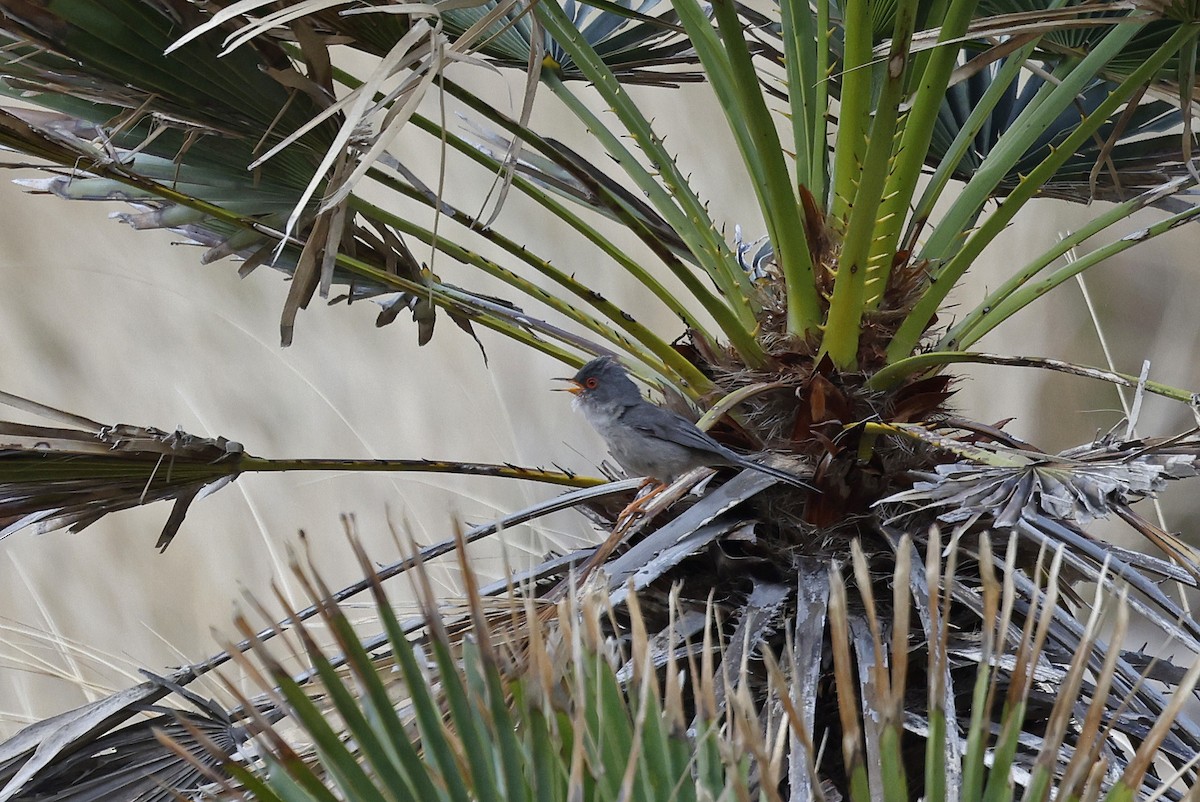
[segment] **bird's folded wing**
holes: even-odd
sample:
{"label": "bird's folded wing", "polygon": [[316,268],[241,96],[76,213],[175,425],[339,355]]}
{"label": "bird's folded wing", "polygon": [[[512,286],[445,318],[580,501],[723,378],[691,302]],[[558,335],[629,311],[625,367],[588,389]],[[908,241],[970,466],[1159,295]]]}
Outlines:
{"label": "bird's folded wing", "polygon": [[726,455],[730,453],[728,449],[696,427],[692,422],[677,414],[661,408],[648,406],[641,408],[635,416],[625,416],[622,421],[646,436],[669,442],[689,448]]}

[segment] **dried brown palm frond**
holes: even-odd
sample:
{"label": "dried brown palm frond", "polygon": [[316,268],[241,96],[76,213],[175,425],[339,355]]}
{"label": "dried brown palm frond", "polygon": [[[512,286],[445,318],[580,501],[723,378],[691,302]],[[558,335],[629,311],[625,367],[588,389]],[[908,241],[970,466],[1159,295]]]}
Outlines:
{"label": "dried brown palm frond", "polygon": [[[117,696],[104,699],[112,713],[139,713],[150,716],[127,728],[108,730],[116,715],[106,720],[96,715],[99,705],[38,723],[42,731],[54,733],[54,748],[41,751],[42,760],[30,761],[21,741],[10,739],[0,757],[0,797],[23,800],[37,799],[64,802],[96,802],[119,799],[144,801],[177,799],[176,794],[190,794],[207,785],[207,773],[219,770],[219,758],[211,750],[219,748],[232,752],[245,743],[245,736],[220,706],[177,687],[182,705],[192,701],[200,705],[199,711],[186,710],[176,705],[164,708],[123,699],[123,706],[112,705]],[[162,749],[161,737],[171,737],[177,746],[174,753]],[[34,743],[41,732],[26,730],[21,734]],[[190,756],[188,760],[179,759],[180,753]],[[16,796],[10,796],[10,790],[20,791]]]}
{"label": "dried brown palm frond", "polygon": [[158,540],[158,548],[165,548],[177,532],[191,503],[232,481],[239,474],[243,451],[240,444],[221,438],[200,438],[179,430],[172,432],[126,424],[108,426],[3,393],[0,401],[60,422],[58,427],[0,422],[0,539],[29,525],[42,532],[65,527],[77,533],[109,513],[162,500],[172,500],[175,504]]}
{"label": "dried brown palm frond", "polygon": [[[1200,671],[1178,671],[1164,662],[1133,671],[1130,654],[1115,648],[1129,625],[1125,594],[1102,590],[1112,579],[1102,568],[1095,605],[1082,625],[1061,609],[1062,577],[1068,546],[1043,551],[1027,576],[1014,538],[996,555],[986,533],[943,540],[934,532],[921,555],[906,535],[894,541],[894,562],[884,571],[855,543],[845,564],[804,563],[796,586],[760,584],[745,600],[737,619],[721,621],[722,600],[690,600],[684,582],[659,601],[655,589],[613,598],[610,583],[575,578],[577,591],[550,605],[529,577],[480,588],[472,576],[465,535],[451,538],[468,591],[461,607],[434,598],[420,566],[435,554],[427,549],[379,573],[356,542],[365,581],[332,594],[315,572],[297,571],[314,603],[257,632],[242,620],[243,641],[207,662],[80,710],[73,737],[63,722],[49,722],[0,748],[0,799],[106,799],[96,788],[116,789],[133,778],[127,760],[136,756],[164,784],[181,775],[185,797],[204,791],[236,799],[247,788],[260,800],[326,798],[330,790],[365,799],[459,785],[468,798],[544,798],[551,788],[587,788],[586,800],[639,788],[651,798],[736,789],[770,798],[819,799],[870,792],[931,799],[1012,798],[1022,789],[1099,799],[1111,788],[1176,800],[1193,783],[1194,734],[1182,709]],[[181,686],[232,657],[259,692],[230,683],[225,710],[202,704],[205,713],[119,725],[152,692],[197,700]],[[414,569],[421,614],[398,616],[382,582]],[[33,744],[52,735],[67,755],[53,762],[31,760]],[[356,623],[344,602],[365,589],[374,595],[369,615]],[[85,766],[94,784],[80,787],[53,766]],[[146,786],[140,802],[172,799],[170,788]],[[1160,775],[1150,766],[1156,760],[1182,767],[1178,776]],[[972,614],[987,623],[975,631],[963,627]],[[88,757],[111,746],[107,765]],[[144,739],[158,729],[157,749]]]}
{"label": "dried brown palm frond", "polygon": [[[583,34],[624,83],[672,86],[682,82],[703,80],[703,75],[695,66],[698,59],[673,10],[656,0],[622,0],[611,4],[564,3],[566,10]],[[270,15],[254,15],[254,6],[268,6],[267,2],[248,4],[223,1],[210,4],[223,10],[218,16],[227,30],[235,25],[242,26],[228,35],[227,42],[260,34],[310,47],[313,39],[350,46],[383,57],[411,28],[414,8],[384,3],[295,3]],[[560,65],[564,80],[582,80],[583,74],[558,44],[533,22],[529,4],[512,0],[459,0],[436,6],[450,41],[471,49],[501,67],[527,70],[532,54],[544,54]],[[304,24],[309,42],[292,27],[280,24],[283,19]]]}
{"label": "dried brown palm frond", "polygon": [[[1168,480],[1195,477],[1200,471],[1196,463],[1200,450],[1200,441],[1194,431],[1176,437],[1151,440],[1126,440],[1113,432],[1092,443],[1049,456],[1000,444],[974,445],[939,436],[934,442],[939,449],[976,457],[973,461],[938,464],[932,474],[920,475],[913,488],[882,500],[880,504],[929,502],[923,509],[948,508],[939,520],[954,523],[988,514],[999,527],[1012,527],[1020,518],[1031,519],[1044,515],[1083,525],[1166,489]],[[924,439],[923,430],[912,426],[896,427]]]}
{"label": "dried brown palm frond", "polygon": [[[982,518],[990,519],[994,527],[1003,530],[1047,520],[1083,527],[1098,518],[1120,517],[1193,577],[1200,566],[1200,552],[1176,536],[1143,519],[1130,506],[1137,501],[1154,497],[1166,488],[1168,481],[1196,477],[1200,443],[1194,431],[1176,437],[1153,440],[1126,440],[1112,432],[1093,443],[1048,456],[1000,444],[990,444],[984,449],[938,437],[937,447],[959,455],[973,455],[975,460],[938,464],[932,473],[913,472],[914,486],[880,501],[881,507],[897,503],[902,516],[917,510],[935,515],[942,524],[969,525]],[[912,434],[925,438],[915,427],[904,427]]]}
{"label": "dried brown palm frond", "polygon": [[110,513],[165,500],[175,503],[155,546],[164,551],[180,529],[191,503],[220,489],[243,473],[291,471],[411,471],[511,478],[575,487],[595,487],[603,481],[563,471],[521,467],[509,464],[485,464],[423,459],[378,460],[324,459],[274,460],[249,456],[240,443],[223,438],[201,438],[179,430],[172,432],[128,424],[106,425],[0,391],[0,403],[56,422],[55,426],[0,421],[0,540],[29,526],[39,533],[62,529],[78,532]]}
{"label": "dried brown palm frond", "polygon": [[[362,83],[339,95],[335,91],[329,46],[316,35],[306,16],[326,4],[302,2],[259,16],[258,8],[273,5],[267,1],[240,3],[217,12],[168,46],[167,54],[183,49],[211,32],[231,25],[239,27],[225,38],[222,56],[258,39],[269,39],[268,32],[283,30],[288,40],[297,39],[309,69],[303,76],[293,69],[289,83],[317,100],[320,111],[263,152],[246,167],[251,170],[267,163],[301,141],[310,131],[334,122],[337,128],[284,224],[284,235],[291,235],[300,227],[311,202],[317,205],[317,226],[325,218],[324,226],[332,235],[328,244],[319,243],[317,253],[337,252],[341,236],[339,221],[346,217],[348,196],[368,171],[396,161],[387,151],[448,63],[467,60],[478,39],[469,32],[452,41],[445,36],[442,15],[435,6],[415,2],[403,6],[359,7],[345,13],[381,15],[403,14],[407,19],[404,31]],[[331,260],[325,271],[332,271]]]}

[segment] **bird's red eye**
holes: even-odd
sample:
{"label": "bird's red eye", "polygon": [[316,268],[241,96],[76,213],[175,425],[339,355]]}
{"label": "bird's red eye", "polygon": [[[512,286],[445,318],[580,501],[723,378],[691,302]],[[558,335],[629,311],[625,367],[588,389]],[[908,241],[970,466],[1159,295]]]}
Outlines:
{"label": "bird's red eye", "polygon": [[589,389],[595,389],[599,383],[598,379],[594,377],[590,377],[584,381],[584,386]]}

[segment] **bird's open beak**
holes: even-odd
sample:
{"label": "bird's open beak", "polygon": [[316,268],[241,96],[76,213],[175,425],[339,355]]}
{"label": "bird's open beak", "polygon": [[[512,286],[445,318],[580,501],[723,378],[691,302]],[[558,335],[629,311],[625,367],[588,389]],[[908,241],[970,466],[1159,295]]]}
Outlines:
{"label": "bird's open beak", "polygon": [[574,395],[577,395],[583,391],[584,387],[572,378],[561,377],[557,377],[553,380],[560,381],[570,382],[572,386],[568,387],[552,388],[556,391],[568,392]]}

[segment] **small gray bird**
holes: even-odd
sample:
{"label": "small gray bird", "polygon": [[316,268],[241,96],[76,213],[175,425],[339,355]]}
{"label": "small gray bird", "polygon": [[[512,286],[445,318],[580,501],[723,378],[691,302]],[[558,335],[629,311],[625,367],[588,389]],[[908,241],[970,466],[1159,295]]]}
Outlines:
{"label": "small gray bird", "polygon": [[668,483],[690,470],[702,466],[735,466],[756,470],[796,486],[816,489],[788,472],[752,461],[722,445],[685,418],[645,400],[622,366],[610,357],[599,357],[585,364],[569,381],[573,385],[563,390],[576,395],[575,404],[605,441],[614,458],[631,474],[649,477]]}

